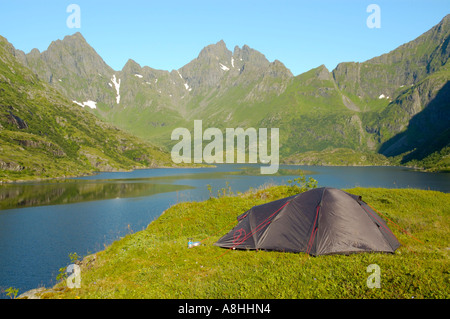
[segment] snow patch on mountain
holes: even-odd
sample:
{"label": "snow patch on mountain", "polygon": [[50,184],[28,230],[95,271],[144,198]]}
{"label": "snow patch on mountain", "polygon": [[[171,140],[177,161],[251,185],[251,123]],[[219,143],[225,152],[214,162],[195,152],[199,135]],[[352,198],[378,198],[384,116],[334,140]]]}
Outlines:
{"label": "snow patch on mountain", "polygon": [[114,74],[111,80],[114,86],[117,94],[116,99],[117,104],[120,104],[120,100],[121,96],[120,95],[120,91],[121,79],[117,80],[115,75]]}
{"label": "snow patch on mountain", "polygon": [[84,108],[85,107],[87,106],[92,109],[96,109],[97,107],[97,102],[96,102],[89,100],[85,102],[81,103],[74,100],[73,103],[74,103]]}
{"label": "snow patch on mountain", "polygon": [[220,68],[224,71],[229,71],[230,69],[226,66],[221,63],[218,64],[220,64]]}

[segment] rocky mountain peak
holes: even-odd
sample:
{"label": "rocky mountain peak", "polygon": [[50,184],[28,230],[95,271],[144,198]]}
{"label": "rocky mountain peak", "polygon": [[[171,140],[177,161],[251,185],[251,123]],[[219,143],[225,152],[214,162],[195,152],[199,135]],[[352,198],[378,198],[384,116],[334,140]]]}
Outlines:
{"label": "rocky mountain peak", "polygon": [[129,59],[121,71],[127,74],[138,74],[141,72],[142,68],[137,62],[131,59]]}
{"label": "rocky mountain peak", "polygon": [[69,50],[74,51],[93,50],[93,49],[87,42],[80,32],[78,32],[72,35],[68,35],[63,38],[63,40],[58,40],[51,42],[51,43],[48,48],[45,52],[56,50],[60,50],[61,48],[65,48]]}
{"label": "rocky mountain peak", "polygon": [[319,80],[331,80],[332,78],[332,76],[330,72],[326,67],[326,66],[322,64],[322,65],[318,67],[316,73]]}
{"label": "rocky mountain peak", "polygon": [[251,48],[247,45],[243,45],[242,49],[237,46],[235,47],[233,55],[234,58],[240,60],[244,62],[251,62],[251,63],[260,67],[267,67],[269,64],[269,62],[263,54],[258,51]]}
{"label": "rocky mountain peak", "polygon": [[109,76],[113,71],[103,60],[98,54],[87,42],[80,32],[71,35],[65,36],[63,40],[57,40],[52,42],[46,51],[39,53],[39,51],[32,50],[25,58],[27,66],[29,67],[43,79],[51,83],[55,77],[59,80],[72,74],[86,78],[91,78],[98,75]]}
{"label": "rocky mountain peak", "polygon": [[27,54],[31,57],[36,57],[40,56],[41,52],[40,53],[39,49],[35,48],[33,49]]}
{"label": "rocky mountain peak", "polygon": [[221,40],[215,44],[212,44],[205,47],[200,53],[198,57],[198,59],[213,59],[211,60],[218,59],[228,59],[232,55],[231,51],[228,50],[226,45],[224,41],[222,40]]}

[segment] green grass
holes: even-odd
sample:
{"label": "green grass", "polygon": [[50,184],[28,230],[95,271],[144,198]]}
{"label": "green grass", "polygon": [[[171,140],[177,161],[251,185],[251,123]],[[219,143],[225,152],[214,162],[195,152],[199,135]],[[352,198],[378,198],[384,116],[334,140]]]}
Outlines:
{"label": "green grass", "polygon": [[439,151],[437,151],[428,156],[424,159],[420,161],[414,160],[408,162],[408,165],[421,167],[425,170],[430,171],[445,172],[450,173],[450,146],[446,146]]}
{"label": "green grass", "polygon": [[372,152],[363,152],[345,148],[335,149],[329,148],[322,151],[311,151],[299,154],[295,154],[284,159],[283,163],[291,164],[314,165],[337,166],[373,166],[377,165],[386,166],[395,164],[393,160],[382,155]]}
{"label": "green grass", "polygon": [[[348,192],[362,195],[363,199],[393,223],[389,226],[402,244],[395,254],[379,254],[373,253],[311,257],[302,253],[298,254],[261,251],[238,251],[222,249],[212,244],[236,224],[236,216],[256,205],[298,193],[298,188],[291,186],[276,186],[258,190],[252,190],[243,194],[231,194],[225,191],[220,198],[213,197],[206,201],[180,203],[172,207],[142,231],[130,234],[98,253],[85,257],[82,263],[82,289],[68,289],[64,281],[57,285],[52,292],[43,293],[42,298],[202,298],[206,299],[231,298],[245,299],[254,298],[279,298],[286,299],[309,298],[404,298],[429,299],[450,297],[449,265],[450,195],[438,192],[407,189],[374,189],[354,188]],[[377,264],[381,269],[381,288],[369,289],[366,284],[369,274],[366,270],[370,264]],[[188,238],[202,241],[203,245],[187,249]]]}

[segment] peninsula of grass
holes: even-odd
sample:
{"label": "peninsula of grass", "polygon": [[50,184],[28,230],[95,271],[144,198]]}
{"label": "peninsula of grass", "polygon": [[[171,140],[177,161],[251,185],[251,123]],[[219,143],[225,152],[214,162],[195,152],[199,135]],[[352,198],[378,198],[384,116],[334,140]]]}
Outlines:
{"label": "peninsula of grass", "polygon": [[[450,266],[449,262],[450,242],[450,194],[433,191],[406,189],[353,188],[346,191],[359,195],[386,218],[390,220],[389,225],[402,245],[394,254],[372,253],[312,257],[303,253],[296,254],[279,252],[226,250],[212,245],[236,224],[236,216],[254,206],[295,194],[307,188],[289,185],[285,186],[273,186],[237,194],[224,190],[219,197],[213,197],[203,202],[185,202],[174,205],[144,230],[128,235],[95,254],[87,256],[81,262],[81,289],[68,289],[65,279],[47,292],[41,293],[40,298],[105,299],[109,298],[188,299],[254,299],[340,298],[413,299],[450,299]],[[368,265],[377,264],[381,271],[381,288],[368,288],[367,281],[372,272],[367,272]],[[188,249],[188,238],[200,241],[203,245]]]}

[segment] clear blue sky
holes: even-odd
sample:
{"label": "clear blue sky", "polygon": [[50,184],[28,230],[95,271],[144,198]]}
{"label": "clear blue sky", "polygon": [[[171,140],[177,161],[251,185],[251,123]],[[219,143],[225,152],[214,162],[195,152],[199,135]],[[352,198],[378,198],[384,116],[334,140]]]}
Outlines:
{"label": "clear blue sky", "polygon": [[[202,48],[223,39],[231,51],[236,45],[241,46],[245,44],[261,52],[271,61],[279,59],[296,75],[323,64],[331,70],[340,62],[351,61],[361,62],[392,50],[398,46],[415,38],[431,28],[450,12],[450,0],[277,0],[208,0],[162,0],[158,1],[130,0],[125,1],[109,0],[33,0],[0,0],[0,34],[8,39],[15,47],[28,53],[34,48],[44,51],[51,42],[80,31],[89,43],[114,70],[121,70],[128,59],[132,58],[142,66],[146,65],[158,69],[170,70],[179,68],[197,57]],[[70,4],[77,4],[81,9],[81,29],[69,29],[66,22],[70,14],[65,11]],[[377,4],[381,10],[381,28],[368,29],[366,21],[370,14],[366,10],[369,4]]]}

